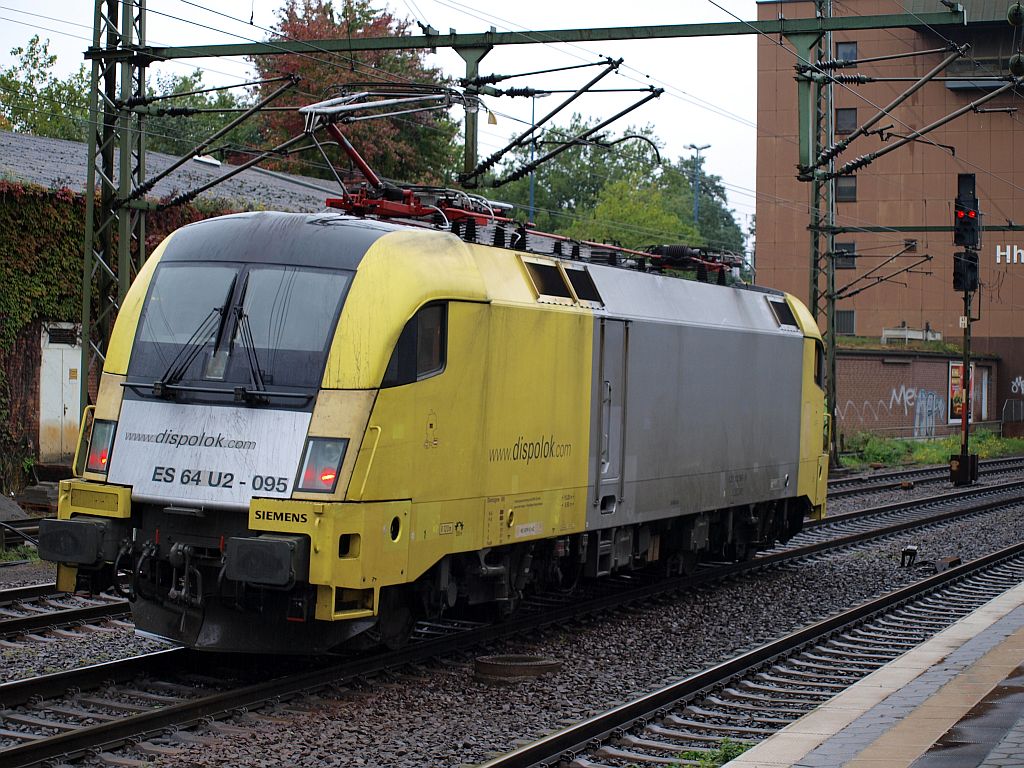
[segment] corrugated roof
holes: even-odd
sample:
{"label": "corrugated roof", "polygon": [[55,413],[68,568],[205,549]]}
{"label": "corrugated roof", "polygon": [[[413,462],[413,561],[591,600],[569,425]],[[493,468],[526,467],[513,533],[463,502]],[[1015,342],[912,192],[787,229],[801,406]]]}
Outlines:
{"label": "corrugated roof", "polygon": [[[959,0],[967,14],[968,23],[977,22],[1006,21],[1006,13],[1010,4],[1009,0]],[[937,13],[951,10],[938,0],[910,0],[902,3],[909,13]]]}
{"label": "corrugated roof", "polygon": [[[53,189],[67,187],[79,192],[85,189],[88,146],[84,143],[0,131],[0,175]],[[315,212],[323,209],[326,197],[339,195],[340,190],[329,182],[321,179],[276,173],[254,168],[245,171],[204,193],[199,199],[226,201],[235,207],[246,210],[256,208],[302,212]],[[187,191],[207,183],[224,174],[231,166],[214,167],[190,161],[156,185],[148,196],[160,198]],[[153,176],[170,166],[178,158],[161,153],[146,152],[147,175]]]}

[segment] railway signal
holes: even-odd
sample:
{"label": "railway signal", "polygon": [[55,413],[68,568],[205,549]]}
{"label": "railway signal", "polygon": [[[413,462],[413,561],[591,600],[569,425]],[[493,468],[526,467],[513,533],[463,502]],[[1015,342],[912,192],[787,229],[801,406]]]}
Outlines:
{"label": "railway signal", "polygon": [[959,454],[950,456],[950,480],[956,486],[971,485],[978,477],[978,455],[969,453],[969,429],[972,401],[970,353],[971,339],[971,321],[979,319],[971,316],[972,293],[980,288],[978,249],[981,243],[981,219],[976,192],[974,174],[958,174],[957,187],[957,196],[954,203],[953,243],[965,249],[953,253],[953,289],[963,293],[964,310],[960,325],[964,330],[960,414],[962,431],[961,450]]}
{"label": "railway signal", "polygon": [[979,254],[975,251],[970,250],[954,252],[953,273],[953,288],[957,291],[973,292],[979,288]]}
{"label": "railway signal", "polygon": [[977,199],[962,200],[958,198],[954,205],[954,245],[962,246],[975,249],[979,248],[981,243],[981,215],[978,209]]}

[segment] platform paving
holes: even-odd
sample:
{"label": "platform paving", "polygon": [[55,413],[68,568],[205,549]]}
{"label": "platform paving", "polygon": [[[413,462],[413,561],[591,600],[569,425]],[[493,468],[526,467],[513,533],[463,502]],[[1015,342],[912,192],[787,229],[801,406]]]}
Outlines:
{"label": "platform paving", "polygon": [[854,686],[728,764],[736,768],[968,768],[1024,768],[1024,584],[996,598],[910,652],[861,680]]}

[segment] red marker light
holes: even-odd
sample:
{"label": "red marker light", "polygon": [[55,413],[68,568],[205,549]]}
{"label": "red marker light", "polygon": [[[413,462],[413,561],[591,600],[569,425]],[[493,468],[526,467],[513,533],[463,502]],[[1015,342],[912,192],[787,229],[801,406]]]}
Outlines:
{"label": "red marker light", "polygon": [[92,432],[90,436],[88,458],[86,464],[86,470],[106,474],[112,450],[116,422],[105,420],[96,420],[93,425]]}
{"label": "red marker light", "polygon": [[296,490],[301,492],[324,493],[333,493],[335,488],[348,443],[347,438],[326,438],[312,437],[307,439]]}

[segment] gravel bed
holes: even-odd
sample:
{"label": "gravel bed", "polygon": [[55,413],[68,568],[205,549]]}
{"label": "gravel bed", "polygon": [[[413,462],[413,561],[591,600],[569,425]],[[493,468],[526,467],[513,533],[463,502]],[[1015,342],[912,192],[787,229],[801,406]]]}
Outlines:
{"label": "gravel bed", "polygon": [[[938,495],[952,489],[948,481],[919,483],[909,490],[891,489],[874,492],[867,492],[853,496],[829,499],[827,505],[827,514],[839,514],[882,505],[903,502]],[[1021,470],[983,474],[973,487],[995,485],[1021,479],[1022,475]]]}
{"label": "gravel bed", "polygon": [[15,565],[0,565],[0,590],[46,583],[53,584],[56,579],[56,567],[53,563],[42,561],[36,561]]}
{"label": "gravel bed", "polygon": [[[129,623],[112,621],[99,624],[95,628],[74,630],[74,638],[62,633],[60,636],[48,635],[11,642],[0,640],[0,682],[4,682],[78,668],[88,665],[130,657],[153,651],[170,646],[159,641],[135,636],[133,626]],[[38,562],[0,567],[0,589],[55,582],[55,566],[50,562]]]}
{"label": "gravel bed", "polygon": [[487,653],[530,653],[563,660],[562,672],[548,678],[495,687],[473,680],[471,663],[436,665],[418,677],[371,683],[363,690],[333,690],[312,701],[303,699],[273,714],[281,724],[237,722],[248,731],[243,735],[219,735],[215,744],[185,746],[179,756],[161,758],[160,765],[215,766],[242,764],[254,766],[457,766],[482,762],[494,753],[513,749],[519,739],[532,739],[707,666],[812,621],[914,581],[920,574],[899,567],[901,549],[909,543],[919,546],[919,561],[959,554],[966,561],[1024,538],[1024,507],[925,532],[910,533],[898,541],[826,556],[795,569],[779,570],[700,591],[648,607],[624,611],[532,641],[507,642]]}

